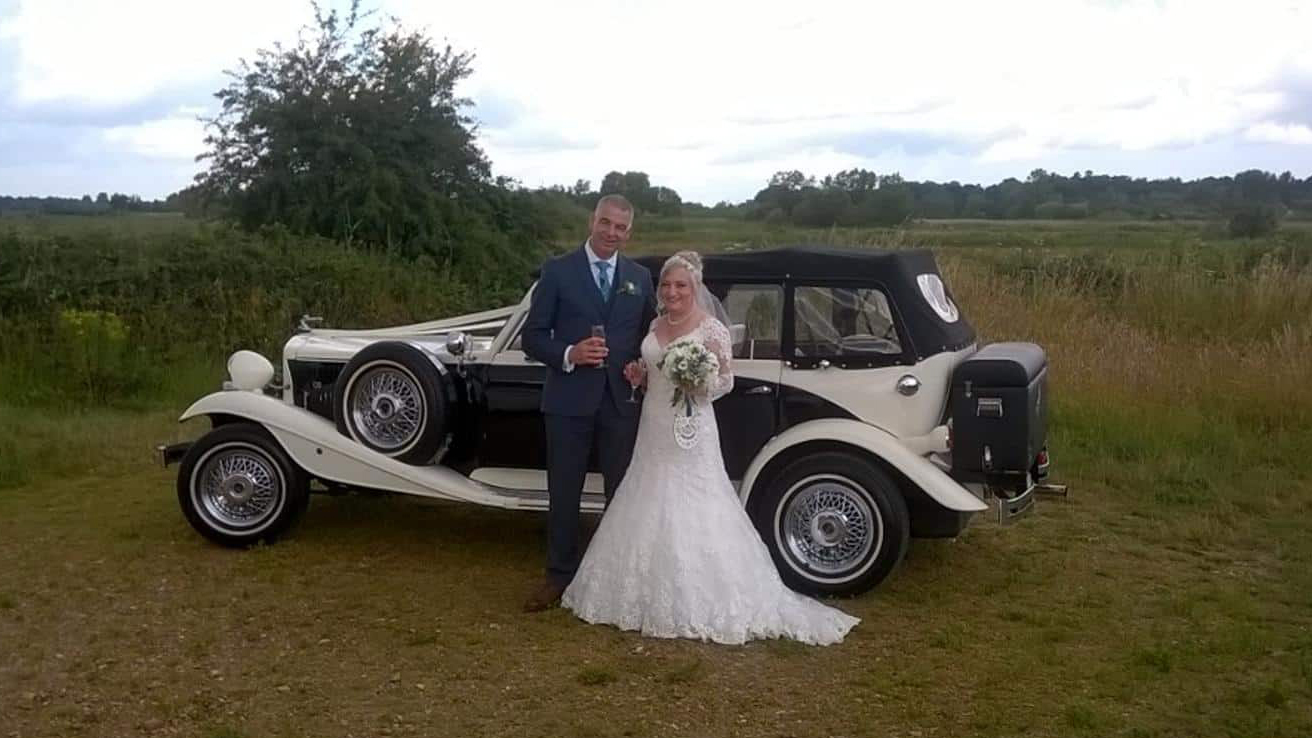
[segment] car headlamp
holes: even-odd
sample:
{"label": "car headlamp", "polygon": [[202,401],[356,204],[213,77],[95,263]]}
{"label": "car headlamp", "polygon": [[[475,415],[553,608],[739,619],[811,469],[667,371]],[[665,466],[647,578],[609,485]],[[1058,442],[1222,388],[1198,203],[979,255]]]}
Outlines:
{"label": "car headlamp", "polygon": [[274,368],[270,361],[258,353],[250,350],[240,350],[231,355],[227,363],[227,367],[233,388],[248,391],[259,391],[271,381],[274,375]]}

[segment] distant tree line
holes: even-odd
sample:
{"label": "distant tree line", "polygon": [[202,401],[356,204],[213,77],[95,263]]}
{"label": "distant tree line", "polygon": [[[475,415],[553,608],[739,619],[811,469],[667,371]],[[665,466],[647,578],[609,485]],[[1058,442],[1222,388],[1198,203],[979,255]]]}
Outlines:
{"label": "distant tree line", "polygon": [[1258,235],[1270,231],[1285,217],[1312,217],[1312,177],[1300,180],[1287,171],[1279,176],[1256,169],[1241,172],[1232,177],[1210,177],[1186,182],[1178,178],[1152,179],[1075,172],[1069,177],[1035,168],[1025,181],[1010,178],[988,187],[972,184],[904,181],[898,174],[881,175],[862,169],[850,169],[818,180],[799,171],[781,171],[741,209],[749,218],[807,226],[860,225],[895,225],[914,218],[1075,219],[1094,217],[1153,219],[1200,218],[1226,218],[1234,235]]}
{"label": "distant tree line", "polygon": [[95,198],[88,194],[80,198],[60,197],[0,196],[0,215],[29,214],[73,215],[100,215],[123,212],[169,212],[177,209],[168,201],[144,200],[136,195],[100,192]]}

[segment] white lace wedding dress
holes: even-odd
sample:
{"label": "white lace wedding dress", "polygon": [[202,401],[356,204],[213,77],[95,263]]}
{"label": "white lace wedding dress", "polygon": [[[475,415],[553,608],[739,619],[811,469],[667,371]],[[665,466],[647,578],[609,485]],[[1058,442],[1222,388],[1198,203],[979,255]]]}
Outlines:
{"label": "white lace wedding dress", "polygon": [[[683,404],[672,408],[673,385],[655,368],[665,349],[650,332],[640,347],[648,369],[648,384],[632,461],[585,554],[576,575],[562,597],[562,604],[587,622],[609,624],[655,637],[683,637],[737,645],[756,638],[788,637],[805,643],[825,645],[840,641],[860,620],[786,588],[772,559],[736,495],[724,467],[714,413],[706,396],[693,407],[697,422],[695,443],[675,441],[675,415],[685,413]],[[670,342],[699,340],[717,355],[722,370],[710,391],[711,400],[720,398],[732,388],[730,335],[722,323],[707,316],[693,331]]]}

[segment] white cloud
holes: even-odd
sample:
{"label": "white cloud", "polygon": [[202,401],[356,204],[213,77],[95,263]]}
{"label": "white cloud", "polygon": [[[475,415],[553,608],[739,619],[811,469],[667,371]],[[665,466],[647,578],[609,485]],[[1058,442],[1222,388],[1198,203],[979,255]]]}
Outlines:
{"label": "white cloud", "polygon": [[1302,124],[1280,124],[1268,122],[1263,122],[1250,127],[1245,132],[1245,138],[1254,141],[1281,144],[1304,145],[1312,145],[1312,127]]}
{"label": "white cloud", "polygon": [[66,101],[105,105],[136,101],[162,89],[218,76],[223,69],[235,66],[238,58],[277,40],[290,37],[308,17],[309,4],[293,1],[227,0],[221,3],[176,2],[169,0],[20,0],[12,16],[0,20],[0,42],[12,44],[17,56],[15,93],[20,104]]}
{"label": "white cloud", "polygon": [[[1276,145],[1306,144],[1309,127],[1286,111],[1309,102],[1290,90],[1312,83],[1312,46],[1304,42],[1312,11],[1288,0],[1212,3],[1177,0],[1109,2],[1022,0],[1006,3],[809,0],[583,2],[384,0],[382,11],[476,56],[461,93],[494,102],[479,136],[497,171],[532,185],[600,179],[608,170],[642,169],[690,199],[748,198],[778,168],[796,168],[818,175],[855,166],[972,182],[1014,164],[1017,175],[1048,162],[1129,153],[1170,166],[1170,152],[1225,140]],[[18,104],[62,102],[111,106],[217,78],[218,72],[276,39],[291,39],[310,11],[301,0],[230,0],[222,5],[146,0],[117,2],[23,1],[11,18],[0,19],[0,43],[15,47]],[[173,116],[104,132],[106,142],[146,156],[191,158],[200,142],[199,127],[185,120],[212,100],[177,99]],[[1312,155],[1299,146],[1290,165],[1312,169]],[[919,152],[901,145],[915,138],[928,142]],[[950,153],[934,149],[934,141],[951,142]]]}
{"label": "white cloud", "polygon": [[103,138],[106,143],[145,157],[171,159],[192,159],[203,151],[204,125],[193,117],[169,117],[136,125],[114,127],[103,131]]}
{"label": "white cloud", "polygon": [[[1312,73],[1312,48],[1303,41],[1310,14],[1294,3],[1264,2],[1230,5],[1178,2],[886,3],[774,0],[745,3],[670,2],[617,6],[603,3],[439,6],[416,0],[400,4],[402,18],[441,30],[459,47],[478,53],[470,86],[514,101],[534,128],[570,132],[597,143],[593,154],[492,158],[499,169],[528,180],[557,170],[556,182],[600,177],[604,171],[683,162],[672,185],[684,193],[718,177],[711,162],[760,157],[752,168],[759,184],[784,160],[817,174],[880,159],[814,149],[824,137],[893,133],[959,140],[977,148],[976,162],[1039,162],[1061,149],[1100,148],[1142,152],[1192,146],[1244,131],[1290,102],[1274,86],[1281,75]],[[797,141],[793,156],[771,154]],[[682,156],[687,147],[700,147],[702,157]]]}

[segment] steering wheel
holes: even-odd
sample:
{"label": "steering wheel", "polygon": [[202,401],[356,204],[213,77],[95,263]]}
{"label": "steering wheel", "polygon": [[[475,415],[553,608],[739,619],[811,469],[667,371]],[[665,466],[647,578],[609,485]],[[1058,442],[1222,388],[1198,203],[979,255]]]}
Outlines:
{"label": "steering wheel", "polygon": [[901,352],[900,348],[897,343],[886,338],[870,334],[854,334],[840,337],[838,344],[838,353],[865,354],[897,354]]}

